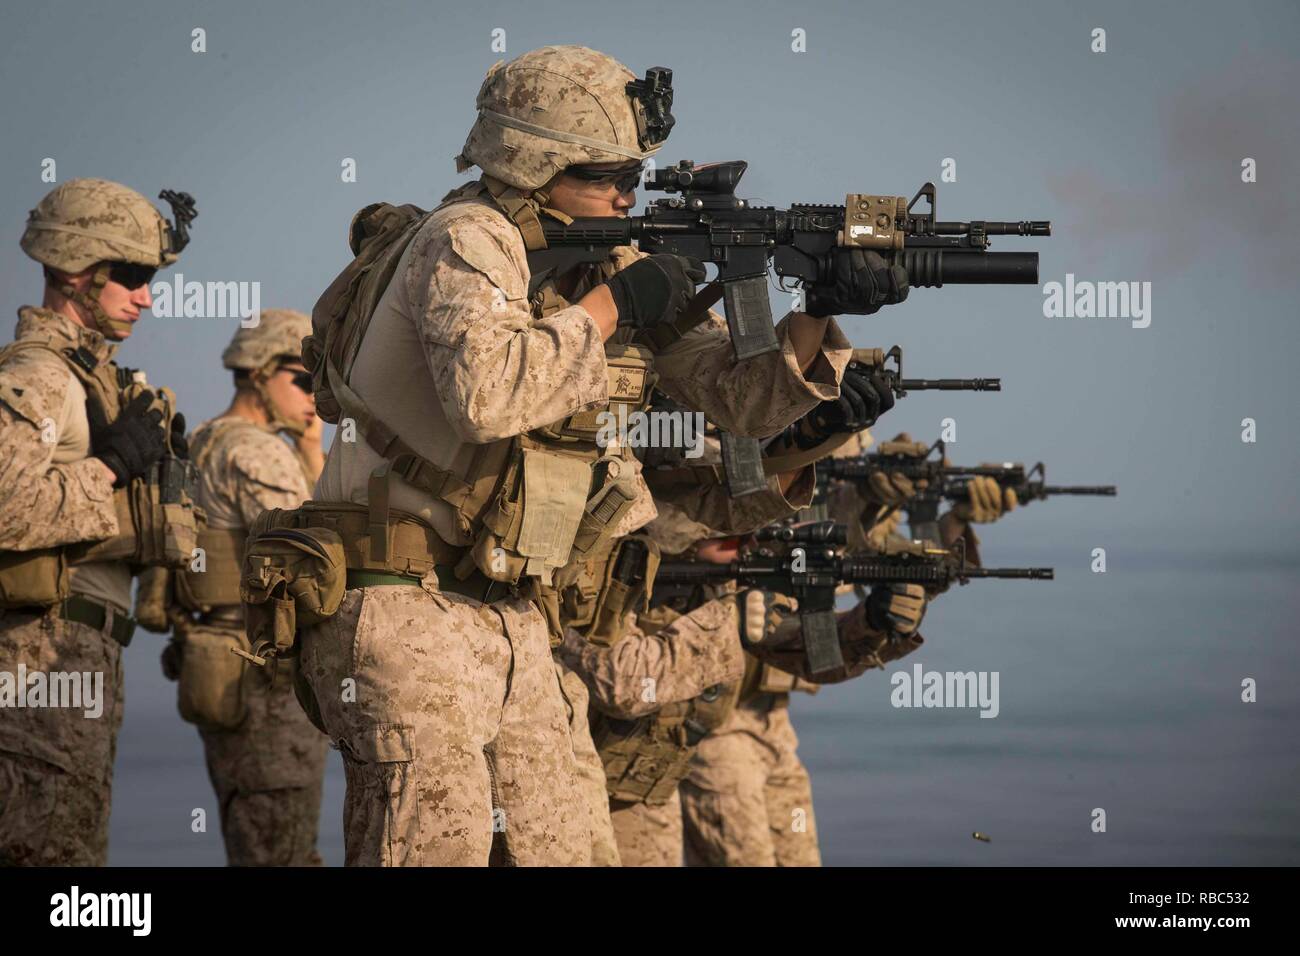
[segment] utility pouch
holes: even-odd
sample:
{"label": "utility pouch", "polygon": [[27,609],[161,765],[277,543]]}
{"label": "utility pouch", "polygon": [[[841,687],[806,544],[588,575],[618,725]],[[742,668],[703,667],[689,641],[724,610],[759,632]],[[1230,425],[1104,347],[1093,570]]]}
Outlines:
{"label": "utility pouch", "polygon": [[233,606],[241,603],[240,583],[242,561],[248,534],[242,530],[223,530],[204,528],[197,533],[197,548],[202,554],[202,564],[192,560],[182,569],[174,573],[176,601],[187,611],[205,613],[217,607]]}
{"label": "utility pouch", "polygon": [[587,492],[591,482],[591,465],[583,459],[539,449],[523,449],[523,466],[522,512],[515,551],[526,560],[525,574],[536,576],[545,584],[550,584],[552,572],[568,563],[587,500]]}
{"label": "utility pouch", "polygon": [[70,594],[70,580],[65,549],[57,547],[28,551],[0,551],[0,608],[48,607],[59,603]]}
{"label": "utility pouch", "polygon": [[77,550],[74,563],[122,561],[145,567],[185,568],[193,558],[202,512],[194,503],[195,469],[189,461],[169,455],[162,457],[147,478],[133,479],[125,488],[114,491],[114,505],[120,532],[114,537]]}
{"label": "utility pouch", "polygon": [[193,558],[198,536],[200,511],[196,509],[194,502],[196,472],[191,462],[168,454],[160,459],[149,481],[140,483],[136,490],[136,530],[140,543],[134,562],[146,566],[157,566],[178,569],[186,567]]}
{"label": "utility pouch", "polygon": [[206,729],[233,730],[242,724],[248,714],[244,688],[244,664],[236,655],[248,656],[246,639],[237,631],[195,625],[186,629],[180,660],[178,707],[183,719]]}
{"label": "utility pouch", "polygon": [[139,577],[133,615],[140,626],[153,633],[165,633],[171,629],[168,610],[170,605],[172,572],[168,568],[153,567],[145,569]]}
{"label": "utility pouch", "polygon": [[342,539],[336,531],[319,527],[297,528],[283,526],[282,509],[271,509],[258,517],[250,530],[244,558],[240,590],[245,609],[245,627],[251,651],[240,654],[260,667],[269,658],[292,656],[297,653],[296,630],[317,624],[336,614],[346,589],[346,557]]}
{"label": "utility pouch", "polygon": [[604,568],[604,573],[587,622],[582,622],[584,626],[574,625],[587,640],[602,646],[612,646],[623,634],[625,616],[631,611],[646,612],[649,595],[660,559],[658,544],[647,535],[635,535],[618,540]]}

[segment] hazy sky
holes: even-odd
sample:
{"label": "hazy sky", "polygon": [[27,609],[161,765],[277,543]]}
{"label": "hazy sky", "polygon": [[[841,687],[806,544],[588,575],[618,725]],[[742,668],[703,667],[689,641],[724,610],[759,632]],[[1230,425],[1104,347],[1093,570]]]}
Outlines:
{"label": "hazy sky", "polygon": [[[1053,482],[1119,485],[1119,497],[1040,503],[982,532],[989,564],[1057,564],[1055,583],[993,582],[953,591],[926,618],[925,665],[1003,670],[1007,705],[999,721],[890,709],[882,673],[793,705],[813,778],[828,862],[1295,862],[1296,595],[1296,443],[1292,384],[1300,342],[1296,169],[1300,167],[1296,4],[1179,2],[657,3],[120,2],[89,5],[50,0],[5,13],[0,50],[0,308],[39,301],[41,271],[17,247],[27,212],[47,190],[40,164],[53,157],[60,181],[83,175],[119,180],[152,197],[165,187],[193,192],[201,210],[179,270],[190,280],[261,282],[263,306],[307,310],[347,260],[346,229],[354,211],[379,199],[430,206],[466,178],[453,172],[483,75],[492,63],[547,43],[584,43],[619,57],[639,75],[655,64],[674,69],[676,127],[660,161],[748,159],[740,196],[769,203],[842,202],[847,192],[911,195],[954,159],[958,179],[938,184],[941,219],[1052,219],[1050,240],[994,240],[994,250],[1039,249],[1042,281],[1151,282],[1152,323],[1142,330],[1121,319],[1047,319],[1038,287],[918,289],[903,306],[842,322],[856,346],[903,345],[911,376],[1002,376],[1002,394],[910,395],[876,430],[934,439],[945,416],[957,419],[956,463],[1045,459]],[[174,689],[157,675],[158,641],[133,645],[114,808],[114,862],[219,862],[215,829],[197,853],[185,808],[211,802],[197,739],[175,718]],[[146,318],[120,357],[175,390],[193,423],[224,408],[231,381],[218,362],[234,320]],[[321,844],[339,862],[339,773],[334,757]],[[1123,841],[1090,840],[1088,807],[1113,806]],[[1258,706],[1238,703],[1240,676],[1263,677]],[[1087,572],[1092,548],[1108,548],[1109,574]],[[1240,441],[1245,417],[1257,420],[1258,442]],[[192,29],[206,29],[207,52],[191,52]],[[1257,162],[1258,182],[1240,181],[1245,157]],[[1094,28],[1106,30],[1106,53],[1090,52]],[[341,182],[343,159],[356,160],[357,182]],[[996,834],[989,846],[969,840],[972,828]],[[505,30],[506,52],[491,50],[495,29]],[[806,53],[791,50],[794,30],[806,37]]]}
{"label": "hazy sky", "polygon": [[[880,317],[843,320],[856,345],[903,345],[912,375],[1003,377],[1001,395],[911,395],[878,429],[934,439],[944,416],[958,420],[954,461],[1045,460],[1056,482],[1119,484],[1118,499],[1051,502],[989,532],[1013,557],[1018,544],[1138,549],[1253,548],[1294,551],[1297,446],[1287,397],[1300,338],[1296,261],[1297,61],[1300,16],[1294,3],[933,3],[662,3],[649,4],[116,3],[90,16],[80,4],[48,2],[7,14],[2,46],[0,242],[5,310],[39,298],[40,270],[17,249],[25,214],[50,186],[39,179],[43,158],[55,158],[60,181],[80,175],[118,179],[153,197],[164,186],[193,192],[201,212],[179,269],[188,279],[260,281],[263,305],[307,309],[346,260],[345,232],[352,212],[377,199],[431,205],[464,178],[451,165],[472,120],[474,95],[488,66],[547,42],[581,42],[614,54],[639,74],[651,64],[674,68],[677,124],[662,160],[746,158],[751,165],[740,194],[775,204],[842,201],[847,191],[908,194],[955,159],[958,180],[939,184],[941,218],[1051,218],[1055,235],[1039,242],[1042,280],[1150,281],[1152,325],[1139,331],[1122,319],[1045,319],[1038,287],[922,289]],[[232,320],[152,318],[123,349],[122,359],[175,389],[195,422],[223,408],[229,388],[218,354],[235,329]],[[1258,183],[1241,183],[1241,158],[1257,160]],[[1239,440],[1244,417],[1257,419],[1258,442]],[[1093,28],[1106,29],[1107,53],[1090,52]],[[192,28],[206,29],[207,53],[191,52]],[[341,182],[342,159],[356,159],[358,182]],[[791,51],[793,30],[806,31],[806,52]],[[505,30],[506,53],[490,49],[495,28]],[[995,240],[994,249],[1032,248],[1025,240]]]}

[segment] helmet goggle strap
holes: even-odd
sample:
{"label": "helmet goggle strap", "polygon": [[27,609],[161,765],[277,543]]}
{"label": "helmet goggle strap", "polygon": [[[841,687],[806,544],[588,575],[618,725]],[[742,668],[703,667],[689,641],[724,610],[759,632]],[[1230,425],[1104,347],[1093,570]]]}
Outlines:
{"label": "helmet goggle strap", "polygon": [[251,372],[249,377],[255,391],[262,403],[268,417],[268,423],[277,431],[284,431],[294,436],[302,436],[307,430],[307,424],[300,420],[293,420],[283,415],[281,410],[272,399],[267,386],[270,378],[278,372],[283,362],[283,357],[277,357],[261,368]]}
{"label": "helmet goggle strap", "polygon": [[46,277],[62,296],[78,305],[88,313],[94,322],[96,330],[110,340],[119,341],[130,332],[132,324],[129,320],[111,319],[100,304],[100,296],[110,277],[111,263],[101,262],[96,265],[89,290],[83,292],[76,289],[64,279],[55,274],[49,267],[45,269]]}

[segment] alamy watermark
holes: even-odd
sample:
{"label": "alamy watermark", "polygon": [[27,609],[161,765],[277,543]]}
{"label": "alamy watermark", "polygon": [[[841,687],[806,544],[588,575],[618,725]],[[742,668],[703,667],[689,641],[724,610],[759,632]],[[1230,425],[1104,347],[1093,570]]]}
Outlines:
{"label": "alamy watermark", "polygon": [[149,936],[151,931],[151,892],[98,893],[81,891],[78,885],[72,885],[68,893],[56,893],[51,898],[50,925],[54,927],[130,927],[134,936]]}
{"label": "alamy watermark", "polygon": [[598,447],[649,448],[683,448],[683,458],[696,460],[703,455],[705,422],[703,413],[686,411],[628,411],[626,404],[617,404],[617,411],[603,411],[597,414],[598,431],[596,441]]}
{"label": "alamy watermark", "polygon": [[1086,280],[1076,281],[1073,273],[1067,273],[1064,283],[1054,281],[1045,283],[1042,290],[1044,295],[1043,314],[1049,318],[1129,318],[1134,329],[1145,329],[1151,325],[1151,281],[1094,282]]}
{"label": "alamy watermark", "polygon": [[255,327],[260,323],[260,281],[185,281],[183,273],[177,272],[169,281],[159,280],[149,288],[154,301],[150,311],[158,318],[237,318],[245,329]]}
{"label": "alamy watermark", "polygon": [[903,670],[894,672],[889,679],[893,689],[890,696],[891,705],[896,708],[972,708],[979,707],[981,718],[996,718],[1000,710],[999,699],[999,672],[956,672],[926,671],[920,663],[913,665],[911,674]]}
{"label": "alamy watermark", "polygon": [[103,714],[103,672],[60,672],[28,671],[25,664],[19,663],[17,673],[0,670],[0,708],[61,708],[82,709],[86,718],[97,719]]}

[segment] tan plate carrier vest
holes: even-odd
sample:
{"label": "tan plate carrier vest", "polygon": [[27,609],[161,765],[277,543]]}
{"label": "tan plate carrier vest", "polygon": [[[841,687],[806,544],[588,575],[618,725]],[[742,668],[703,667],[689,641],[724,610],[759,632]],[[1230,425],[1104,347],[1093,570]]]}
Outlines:
{"label": "tan plate carrier vest", "polygon": [[[0,553],[0,607],[52,607],[70,595],[69,568],[78,564],[105,561],[122,561],[132,566],[133,574],[146,567],[182,567],[191,560],[202,515],[193,502],[194,471],[190,462],[166,454],[148,478],[134,479],[112,494],[120,533],[111,539],[25,551]],[[87,349],[64,347],[58,339],[34,337],[18,340],[0,349],[0,365],[22,350],[39,349],[55,354],[62,360],[86,390],[89,402],[97,402],[110,424],[136,395],[148,388],[133,372],[112,362],[101,363]],[[175,410],[175,395],[167,388],[154,388],[164,414],[163,425],[168,435]]]}
{"label": "tan plate carrier vest", "polygon": [[[202,552],[202,563],[191,562],[174,575],[173,598],[176,604],[186,612],[205,614],[217,609],[241,605],[240,586],[242,561],[248,534],[247,529],[214,529],[203,526],[198,531],[197,548]],[[202,475],[220,438],[232,429],[241,427],[258,428],[253,423],[240,420],[224,420],[216,423],[191,444],[190,455],[197,473]]]}
{"label": "tan plate carrier vest", "polygon": [[[615,547],[612,533],[637,498],[636,467],[629,448],[602,449],[596,443],[599,413],[621,403],[629,412],[646,409],[655,380],[652,352],[617,333],[605,348],[609,374],[609,404],[508,440],[483,444],[464,475],[441,468],[414,452],[351,388],[347,379],[371,318],[406,249],[431,214],[415,207],[374,204],[357,213],[348,237],[356,257],[323,294],[313,310],[313,334],[304,341],[304,362],[313,374],[318,414],[332,424],[349,417],[370,447],[386,461],[369,476],[365,544],[347,538],[356,526],[354,507],[331,502],[311,502],[313,521],[334,510],[348,514],[339,524],[351,570],[353,555],[366,554],[366,569],[403,573],[399,564],[451,565],[457,578],[465,581],[477,572],[535,600],[546,617],[554,641],[562,634],[561,592],[582,580],[601,577]],[[395,477],[454,507],[459,531],[474,543],[461,549],[441,542],[424,555],[392,555],[390,545],[396,528],[414,522],[419,527],[401,533],[407,541],[437,540],[425,523],[389,508],[389,488]],[[449,193],[438,208],[488,197],[519,227],[528,249],[542,248],[539,212],[566,219],[557,211],[543,209],[511,187],[486,177]],[[549,278],[531,296],[532,313],[540,318],[570,306]],[[568,601],[570,622],[599,616],[591,598]],[[605,280],[617,270],[612,262],[593,267],[591,285]],[[300,523],[287,512],[282,520]]]}

